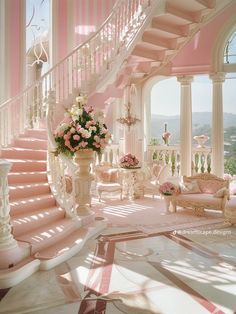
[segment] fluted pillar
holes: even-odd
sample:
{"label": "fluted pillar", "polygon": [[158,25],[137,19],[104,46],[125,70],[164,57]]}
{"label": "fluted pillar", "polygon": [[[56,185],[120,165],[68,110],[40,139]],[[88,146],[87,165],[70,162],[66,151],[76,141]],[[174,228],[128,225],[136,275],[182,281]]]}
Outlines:
{"label": "fluted pillar", "polygon": [[68,54],[75,46],[75,0],[68,1],[62,0],[51,0],[50,3],[50,42],[49,40],[50,46],[50,65],[53,66]]}
{"label": "fluted pillar", "polygon": [[180,113],[180,171],[181,175],[185,175],[187,176],[191,175],[192,155],[192,104],[191,87],[191,83],[193,80],[193,76],[181,76],[177,78],[181,85],[181,90]]}
{"label": "fluted pillar", "polygon": [[225,80],[225,74],[220,72],[209,76],[211,77],[213,86],[212,91],[213,95],[212,100],[212,161],[211,163],[212,173],[220,177],[223,177],[224,171],[224,141],[223,118],[223,103],[222,88],[222,84]]}

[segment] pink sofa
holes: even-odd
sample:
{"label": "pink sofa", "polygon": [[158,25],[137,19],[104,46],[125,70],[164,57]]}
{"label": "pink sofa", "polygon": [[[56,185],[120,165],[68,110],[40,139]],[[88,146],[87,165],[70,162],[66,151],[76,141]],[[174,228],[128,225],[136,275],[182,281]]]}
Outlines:
{"label": "pink sofa", "polygon": [[198,174],[194,176],[189,177],[183,176],[183,182],[180,186],[180,193],[174,196],[173,197],[171,203],[175,212],[177,207],[192,208],[197,215],[202,215],[205,209],[210,209],[219,210],[223,212],[227,201],[229,198],[229,181],[220,178],[214,175],[208,173]]}

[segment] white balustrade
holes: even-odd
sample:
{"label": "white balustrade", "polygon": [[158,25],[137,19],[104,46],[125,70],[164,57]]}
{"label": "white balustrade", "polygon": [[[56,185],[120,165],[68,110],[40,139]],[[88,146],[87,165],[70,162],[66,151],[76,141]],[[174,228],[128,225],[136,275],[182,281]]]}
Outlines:
{"label": "white balustrade", "polygon": [[0,105],[0,123],[1,127],[0,142],[0,148],[6,146],[11,143],[13,139],[23,132],[25,128],[35,126],[41,118],[45,116],[46,108],[43,100],[48,97],[51,90],[55,91],[55,99],[58,104],[68,99],[74,89],[79,89],[82,94],[89,94],[95,90],[98,84],[102,84],[103,80],[107,79],[109,73],[114,74],[114,65],[119,68],[131,49],[132,43],[141,27],[148,23],[151,18],[154,14],[157,3],[153,0],[120,0],[115,5],[110,15],[97,32],[86,41],[76,48],[66,57],[20,94]]}
{"label": "white balustrade", "polygon": [[77,214],[74,212],[73,203],[74,199],[73,198],[73,180],[76,167],[68,158],[62,156],[56,155],[54,150],[49,149],[48,154],[48,177],[51,190],[58,204],[63,208],[64,208],[68,217],[73,217]]}
{"label": "white balustrade", "polygon": [[[149,145],[147,152],[147,163],[157,162],[163,164],[170,164],[171,168],[172,176],[180,174],[180,166],[181,168],[180,159],[180,147],[177,145],[168,146],[166,145]],[[192,174],[208,172],[209,174],[211,171],[211,151],[212,151],[210,147],[206,147],[202,148],[193,148],[192,153]]]}
{"label": "white balustrade", "polygon": [[17,242],[15,241],[11,232],[10,217],[9,191],[8,185],[8,181],[7,177],[9,172],[12,165],[11,163],[6,160],[0,160],[0,252],[5,249],[8,249],[16,246]]}
{"label": "white balustrade", "polygon": [[111,144],[107,146],[106,146],[105,150],[99,155],[97,153],[95,161],[95,165],[100,165],[98,164],[106,163],[112,165],[118,165],[120,156],[119,153],[119,145],[117,144]]}

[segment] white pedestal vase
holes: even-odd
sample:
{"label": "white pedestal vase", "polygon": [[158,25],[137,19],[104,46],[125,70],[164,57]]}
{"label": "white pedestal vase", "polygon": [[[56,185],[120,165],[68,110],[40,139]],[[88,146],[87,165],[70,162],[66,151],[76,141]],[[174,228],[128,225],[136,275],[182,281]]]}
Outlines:
{"label": "white pedestal vase", "polygon": [[199,136],[194,136],[194,140],[196,140],[198,145],[197,148],[204,148],[205,146],[204,147],[205,142],[209,139],[209,137],[205,135],[201,135]]}
{"label": "white pedestal vase", "polygon": [[91,204],[91,183],[93,179],[93,175],[90,173],[91,167],[92,162],[93,164],[94,156],[94,151],[90,149],[83,149],[76,152],[74,158],[75,162],[78,166],[77,170],[74,177],[74,197],[75,211],[78,216],[85,216],[92,215],[93,213],[90,208]]}
{"label": "white pedestal vase", "polygon": [[174,204],[174,196],[170,195],[164,195],[165,202],[166,208],[166,213],[168,213],[175,212],[176,210]]}

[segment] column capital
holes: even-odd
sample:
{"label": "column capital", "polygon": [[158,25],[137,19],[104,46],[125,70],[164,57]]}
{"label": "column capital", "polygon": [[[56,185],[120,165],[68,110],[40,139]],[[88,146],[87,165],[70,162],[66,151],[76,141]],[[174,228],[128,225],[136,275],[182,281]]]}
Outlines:
{"label": "column capital", "polygon": [[225,73],[223,72],[219,72],[215,73],[210,74],[209,78],[210,76],[210,79],[214,82],[212,83],[217,82],[224,82],[225,80]]}
{"label": "column capital", "polygon": [[181,84],[182,85],[190,85],[193,80],[193,76],[185,75],[181,75],[183,76],[177,76],[178,83],[179,81]]}

